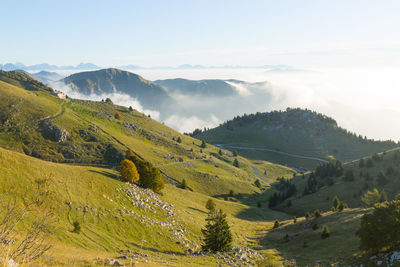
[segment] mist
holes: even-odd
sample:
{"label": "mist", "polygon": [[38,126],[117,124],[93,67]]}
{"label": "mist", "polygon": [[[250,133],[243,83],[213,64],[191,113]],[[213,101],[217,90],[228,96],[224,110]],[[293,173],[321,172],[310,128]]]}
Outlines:
{"label": "mist", "polygon": [[152,80],[174,78],[183,78],[195,80],[206,79],[232,79],[245,81],[249,83],[227,82],[235,87],[236,95],[232,96],[211,97],[180,94],[170,94],[177,104],[169,110],[152,110],[144,108],[139,101],[131,96],[119,93],[96,95],[85,95],[75,92],[67,86],[51,85],[56,89],[62,91],[73,98],[96,100],[111,98],[114,103],[125,106],[131,106],[137,110],[146,114],[180,132],[190,132],[197,128],[211,128],[238,115],[276,110],[283,110],[289,107],[297,107],[310,109],[328,115],[337,121],[339,126],[361,135],[380,140],[389,140],[400,141],[400,125],[396,122],[400,116],[400,69],[393,68],[381,69],[362,68],[356,69],[329,69],[286,71],[270,71],[263,69],[144,69],[127,70],[143,76],[145,79]]}

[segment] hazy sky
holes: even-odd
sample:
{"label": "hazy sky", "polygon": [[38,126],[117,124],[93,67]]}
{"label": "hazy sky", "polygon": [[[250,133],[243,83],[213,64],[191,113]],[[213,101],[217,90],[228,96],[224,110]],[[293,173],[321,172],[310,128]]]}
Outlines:
{"label": "hazy sky", "polygon": [[0,22],[2,26],[0,48],[0,63],[19,61],[28,64],[47,62],[51,64],[77,64],[81,62],[92,62],[101,66],[113,66],[123,64],[154,66],[189,64],[220,65],[246,65],[287,64],[302,68],[321,66],[325,67],[356,66],[398,66],[400,61],[400,34],[398,30],[400,25],[400,1],[337,0],[333,1],[298,0],[288,1],[236,1],[232,0],[172,1],[124,1],[120,0],[50,1],[1,1],[1,11]]}

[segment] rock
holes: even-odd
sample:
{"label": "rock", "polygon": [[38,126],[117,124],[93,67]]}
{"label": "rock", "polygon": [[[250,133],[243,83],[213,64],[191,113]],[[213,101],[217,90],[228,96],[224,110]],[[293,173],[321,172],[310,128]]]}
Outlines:
{"label": "rock", "polygon": [[117,260],[116,259],[112,265],[113,266],[125,266]]}
{"label": "rock", "polygon": [[18,263],[17,263],[12,259],[11,258],[7,260],[7,266],[10,267],[17,267],[18,265]]}
{"label": "rock", "polygon": [[64,129],[62,129],[55,125],[50,123],[43,123],[42,126],[43,131],[42,132],[44,137],[47,138],[51,139],[58,142],[63,142],[68,140],[70,136],[70,134]]}
{"label": "rock", "polygon": [[400,252],[397,251],[393,252],[393,253],[390,258],[391,262],[400,261]]}
{"label": "rock", "polygon": [[129,257],[125,255],[117,257],[117,259],[129,259]]}

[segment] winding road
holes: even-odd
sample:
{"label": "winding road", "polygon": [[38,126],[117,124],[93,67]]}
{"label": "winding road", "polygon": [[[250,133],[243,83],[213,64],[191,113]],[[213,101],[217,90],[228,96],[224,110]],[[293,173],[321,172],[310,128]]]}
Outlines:
{"label": "winding road", "polygon": [[284,155],[291,157],[299,158],[304,159],[313,160],[325,163],[328,163],[329,161],[320,158],[307,156],[300,155],[284,152],[266,148],[255,148],[251,147],[235,146],[218,144],[216,146],[220,147],[221,148],[227,148],[236,149],[249,150],[266,151],[279,154]]}

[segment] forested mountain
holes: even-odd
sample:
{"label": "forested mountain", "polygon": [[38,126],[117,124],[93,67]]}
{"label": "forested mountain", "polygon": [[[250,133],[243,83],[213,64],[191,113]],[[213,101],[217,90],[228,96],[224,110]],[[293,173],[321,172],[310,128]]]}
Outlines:
{"label": "forested mountain", "polygon": [[239,116],[222,124],[214,129],[194,131],[192,136],[233,150],[237,149],[240,154],[257,159],[262,159],[304,167],[312,169],[321,162],[336,158],[345,161],[349,161],[364,156],[396,147],[398,144],[392,141],[375,141],[348,131],[340,127],[335,120],[322,114],[307,110],[289,108],[285,111],[276,111]]}

